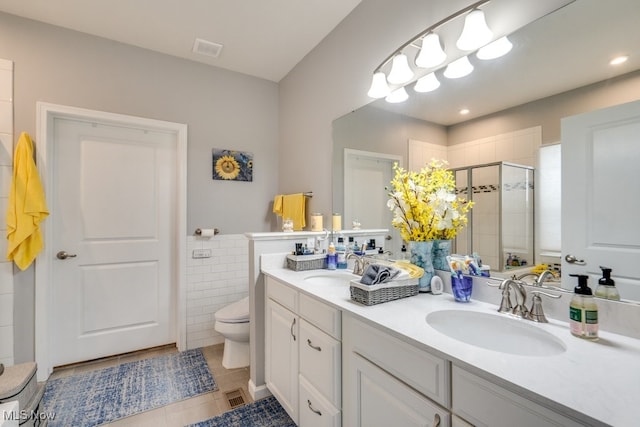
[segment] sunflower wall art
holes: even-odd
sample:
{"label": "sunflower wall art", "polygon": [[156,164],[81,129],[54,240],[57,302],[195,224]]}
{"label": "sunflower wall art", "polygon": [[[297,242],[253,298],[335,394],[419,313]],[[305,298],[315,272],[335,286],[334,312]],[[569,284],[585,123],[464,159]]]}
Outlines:
{"label": "sunflower wall art", "polygon": [[252,181],[253,155],[252,153],[233,150],[219,149],[213,148],[213,180],[241,181]]}

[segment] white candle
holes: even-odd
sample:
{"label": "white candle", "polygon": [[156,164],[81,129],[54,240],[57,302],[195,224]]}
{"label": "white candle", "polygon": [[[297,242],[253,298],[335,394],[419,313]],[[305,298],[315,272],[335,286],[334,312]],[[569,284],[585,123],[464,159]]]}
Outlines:
{"label": "white candle", "polygon": [[311,230],[314,231],[322,231],[323,229],[323,217],[321,213],[315,213],[311,214]]}
{"label": "white candle", "polygon": [[340,231],[342,228],[341,224],[342,222],[341,215],[338,213],[334,213],[332,219],[332,227],[333,231]]}

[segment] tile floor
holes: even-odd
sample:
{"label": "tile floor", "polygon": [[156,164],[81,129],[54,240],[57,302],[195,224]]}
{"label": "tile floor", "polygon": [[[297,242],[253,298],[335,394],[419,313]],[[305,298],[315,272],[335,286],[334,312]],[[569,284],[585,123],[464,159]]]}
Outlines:
{"label": "tile floor", "polygon": [[[238,389],[242,390],[245,402],[249,404],[252,400],[247,388],[249,377],[249,368],[225,369],[222,365],[223,344],[203,348],[203,353],[218,386],[218,391],[208,393],[129,417],[104,425],[111,427],[176,427],[180,427],[216,416],[230,410],[229,404],[225,393]],[[176,346],[166,346],[148,350],[64,367],[56,368],[50,378],[57,378],[71,374],[109,367],[136,360],[177,352]]]}

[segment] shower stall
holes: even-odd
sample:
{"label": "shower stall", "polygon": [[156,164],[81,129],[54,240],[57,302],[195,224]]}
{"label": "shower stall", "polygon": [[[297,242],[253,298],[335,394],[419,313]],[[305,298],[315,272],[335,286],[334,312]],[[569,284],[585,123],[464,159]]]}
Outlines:
{"label": "shower stall", "polygon": [[490,265],[492,271],[502,271],[527,265],[534,265],[534,167],[505,162],[497,162],[451,169],[454,174],[456,182],[456,191],[458,195],[474,202],[473,207],[468,214],[468,225],[460,232],[455,240],[452,252],[460,254],[478,254],[484,264]]}

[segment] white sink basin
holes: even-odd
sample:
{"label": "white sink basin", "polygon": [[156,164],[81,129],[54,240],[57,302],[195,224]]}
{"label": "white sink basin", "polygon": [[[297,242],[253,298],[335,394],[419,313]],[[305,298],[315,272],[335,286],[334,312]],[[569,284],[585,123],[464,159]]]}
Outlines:
{"label": "white sink basin", "polygon": [[329,271],[321,273],[315,274],[308,276],[303,280],[306,282],[321,285],[327,285],[332,286],[341,285],[348,286],[350,280],[359,279],[360,276],[355,275],[349,272],[343,271]]}
{"label": "white sink basin", "polygon": [[443,310],[427,314],[426,321],[429,325],[441,333],[457,340],[479,347],[499,352],[525,356],[551,356],[560,354],[566,351],[566,347],[561,340],[526,320],[513,319],[503,315],[461,310]]}

